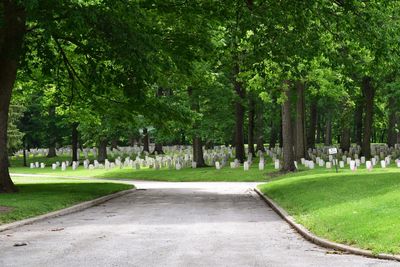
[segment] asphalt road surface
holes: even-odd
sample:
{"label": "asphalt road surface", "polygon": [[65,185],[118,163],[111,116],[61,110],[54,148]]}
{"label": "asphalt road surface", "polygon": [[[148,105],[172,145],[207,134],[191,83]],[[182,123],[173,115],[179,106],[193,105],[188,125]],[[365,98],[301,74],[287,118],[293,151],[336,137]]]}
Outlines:
{"label": "asphalt road surface", "polygon": [[[86,266],[339,266],[400,266],[400,263],[366,258],[358,256],[335,254],[331,251],[317,246],[306,241],[293,230],[278,216],[250,189],[256,185],[252,183],[184,183],[142,182],[133,182],[140,190],[89,209],[68,215],[43,221],[0,233],[0,266],[77,266],[81,267]],[[26,246],[14,247],[15,243],[26,243]]]}

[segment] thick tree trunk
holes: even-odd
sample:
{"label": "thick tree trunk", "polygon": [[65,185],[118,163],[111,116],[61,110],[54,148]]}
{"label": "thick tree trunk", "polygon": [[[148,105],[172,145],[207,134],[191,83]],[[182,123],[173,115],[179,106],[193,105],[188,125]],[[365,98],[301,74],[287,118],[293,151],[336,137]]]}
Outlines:
{"label": "thick tree trunk", "polygon": [[72,161],[78,161],[78,132],[77,128],[79,124],[80,123],[75,122],[73,123],[72,124],[72,131],[71,135],[72,147]]}
{"label": "thick tree trunk", "polygon": [[99,143],[99,148],[98,146],[99,151],[98,156],[98,161],[104,163],[107,158],[107,146],[108,142],[107,139],[101,139]]}
{"label": "thick tree trunk", "polygon": [[201,138],[197,136],[196,135],[193,139],[193,161],[195,161],[198,168],[207,166],[205,163],[203,152],[203,146]]}
{"label": "thick tree trunk", "polygon": [[244,120],[245,110],[243,104],[245,97],[245,91],[241,84],[237,80],[237,76],[239,73],[239,66],[236,62],[234,70],[234,86],[237,97],[235,104],[235,147],[236,157],[239,161],[239,162],[243,163],[245,159],[244,138]]}
{"label": "thick tree trunk", "polygon": [[[284,92],[286,98],[282,106],[282,126],[283,148],[283,159],[282,171],[287,172],[291,172],[296,170],[294,163],[293,141],[292,136],[292,129],[291,108],[290,95],[291,95],[289,86],[288,88],[284,88]],[[286,82],[285,86],[289,85]]]}
{"label": "thick tree trunk", "polygon": [[300,160],[301,158],[305,158],[305,154],[306,150],[305,145],[305,126],[304,128],[305,122],[305,95],[304,90],[305,92],[304,84],[300,82],[297,82],[296,85],[297,98],[296,105],[296,133],[295,137],[296,141],[295,152],[296,152],[295,157],[296,160]]}
{"label": "thick tree trunk", "polygon": [[155,143],[155,147],[153,152],[152,153],[153,155],[157,152],[158,155],[163,154],[165,154],[163,150],[163,145],[160,143]]}
{"label": "thick tree trunk", "polygon": [[255,101],[253,97],[254,96],[249,95],[249,100],[248,123],[248,153],[253,155],[253,157],[256,156],[254,146],[254,135],[255,115]]}
{"label": "thick tree trunk", "polygon": [[310,107],[310,118],[308,132],[307,138],[307,142],[308,148],[315,148],[316,136],[317,116],[317,102],[316,98],[313,98]]}
{"label": "thick tree trunk", "polygon": [[265,152],[264,143],[264,107],[262,102],[258,100],[258,102],[256,106],[256,130],[255,128],[256,134],[256,151],[260,151]]}
{"label": "thick tree trunk", "polygon": [[143,152],[150,152],[149,149],[149,137],[148,130],[147,128],[143,128]]}
{"label": "thick tree trunk", "polygon": [[389,119],[387,135],[388,135],[387,139],[387,143],[389,147],[394,147],[397,142],[397,137],[396,126],[398,122],[397,107],[396,98],[392,96],[392,97],[389,98]]}
{"label": "thick tree trunk", "polygon": [[21,53],[22,46],[25,33],[25,23],[26,19],[25,10],[16,4],[17,1],[2,1],[2,11],[0,15],[1,24],[0,25],[0,193],[4,192],[8,193],[17,191],[17,190],[10,177],[8,167],[9,167],[7,145],[7,139],[8,117],[10,103],[12,91],[16,77],[18,63]]}
{"label": "thick tree trunk", "polygon": [[373,122],[373,117],[374,99],[375,91],[373,87],[371,77],[364,77],[362,83],[362,88],[364,99],[365,106],[364,127],[362,145],[362,155],[366,157],[367,159],[371,158],[371,138]]}

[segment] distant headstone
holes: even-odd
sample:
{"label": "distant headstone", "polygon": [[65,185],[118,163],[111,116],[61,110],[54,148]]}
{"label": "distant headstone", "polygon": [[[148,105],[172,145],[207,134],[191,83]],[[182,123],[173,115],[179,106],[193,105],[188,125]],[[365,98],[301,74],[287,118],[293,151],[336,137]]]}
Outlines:
{"label": "distant headstone", "polygon": [[278,159],[276,159],[274,163],[274,166],[276,170],[280,169],[280,163]]}
{"label": "distant headstone", "polygon": [[372,171],[373,167],[373,166],[371,161],[366,161],[365,165],[366,163],[366,168],[368,171]]}
{"label": "distant headstone", "polygon": [[387,161],[383,160],[381,162],[381,168],[386,168],[386,162]]}
{"label": "distant headstone", "polygon": [[357,167],[356,166],[356,162],[352,160],[350,162],[350,170],[355,171],[356,171]]}
{"label": "distant headstone", "polygon": [[340,161],[339,163],[339,167],[342,168],[344,168],[345,164],[344,161]]}
{"label": "distant headstone", "polygon": [[264,162],[265,161],[260,161],[259,164],[259,170],[262,171],[264,170],[264,165],[265,167]]}
{"label": "distant headstone", "polygon": [[332,167],[332,162],[328,162],[330,161],[326,162],[326,167],[327,169],[331,169]]}
{"label": "distant headstone", "polygon": [[249,169],[249,165],[248,161],[245,161],[243,167],[244,165],[244,171],[248,171]]}

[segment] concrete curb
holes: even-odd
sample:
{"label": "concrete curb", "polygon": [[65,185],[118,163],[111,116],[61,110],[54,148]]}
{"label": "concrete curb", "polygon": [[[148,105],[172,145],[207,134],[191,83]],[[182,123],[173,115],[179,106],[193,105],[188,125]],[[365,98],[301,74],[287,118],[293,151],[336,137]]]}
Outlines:
{"label": "concrete curb", "polygon": [[76,205],[60,210],[52,212],[35,217],[22,220],[7,224],[3,225],[0,225],[0,232],[1,232],[19,227],[30,224],[40,221],[73,213],[78,212],[83,210],[100,204],[112,199],[126,195],[135,191],[137,189],[131,189],[127,190],[121,191],[108,195],[92,200],[80,203]]}
{"label": "concrete curb", "polygon": [[300,234],[306,239],[311,242],[323,247],[332,249],[366,257],[382,259],[387,260],[391,260],[400,261],[400,255],[380,254],[375,254],[371,251],[357,248],[338,243],[333,242],[316,236],[309,231],[303,226],[295,222],[294,218],[291,216],[282,208],[271,199],[263,194],[259,189],[255,188],[255,192],[281,217],[289,224]]}

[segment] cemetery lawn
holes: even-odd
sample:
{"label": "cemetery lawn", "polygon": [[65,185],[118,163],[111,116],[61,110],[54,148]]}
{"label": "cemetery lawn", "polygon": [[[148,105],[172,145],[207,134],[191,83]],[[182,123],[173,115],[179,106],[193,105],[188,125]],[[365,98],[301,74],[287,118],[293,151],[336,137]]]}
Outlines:
{"label": "cemetery lawn", "polygon": [[161,170],[147,169],[136,170],[128,167],[121,169],[117,168],[108,170],[102,169],[89,170],[85,169],[81,166],[75,171],[70,167],[65,171],[61,171],[61,169],[53,170],[51,168],[47,167],[43,169],[32,169],[24,167],[16,167],[10,168],[10,173],[21,174],[36,174],[56,176],[73,177],[87,177],[91,178],[145,180],[180,182],[212,181],[241,182],[266,181],[268,177],[267,173],[276,172],[273,168],[272,164],[267,164],[264,171],[258,170],[258,164],[253,164],[249,171],[244,171],[242,167],[236,169],[232,169],[229,167],[225,167],[220,170],[210,167],[193,169],[191,168],[186,168],[179,170],[159,169]]}
{"label": "cemetery lawn", "polygon": [[370,250],[376,253],[383,253],[400,254],[400,233],[399,229],[400,223],[400,170],[393,168],[387,169],[374,169],[372,173],[362,169],[355,173],[348,171],[341,171],[340,173],[324,172],[319,171],[290,174],[266,184],[259,186],[260,190],[275,201],[293,216],[297,222],[303,225],[315,234],[329,240]]}
{"label": "cemetery lawn", "polygon": [[13,181],[17,186],[20,192],[13,194],[0,194],[0,224],[3,224],[36,216],[58,210],[86,201],[116,192],[133,188],[132,185],[117,183],[107,183],[94,181],[71,179],[49,178],[37,178],[13,177]]}

